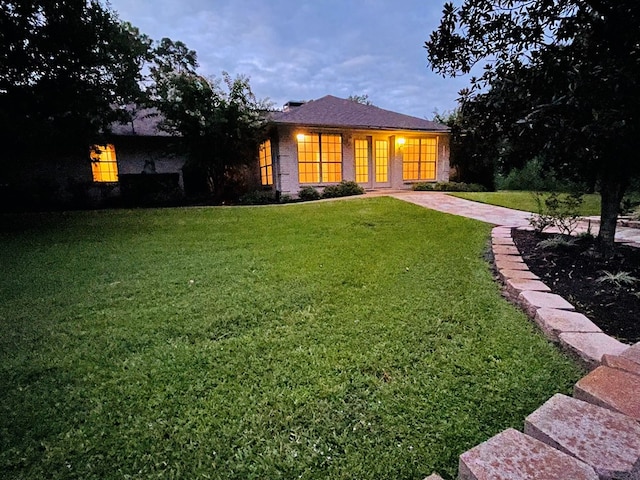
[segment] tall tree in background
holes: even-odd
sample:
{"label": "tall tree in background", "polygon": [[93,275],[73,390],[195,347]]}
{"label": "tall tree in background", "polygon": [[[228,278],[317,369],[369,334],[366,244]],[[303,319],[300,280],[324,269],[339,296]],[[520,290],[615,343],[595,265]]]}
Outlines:
{"label": "tall tree in background", "polygon": [[[488,116],[484,120],[485,125],[495,123],[497,132],[496,148],[507,153],[519,150],[536,150],[543,160],[565,175],[586,175],[586,181],[597,177],[602,197],[601,225],[598,239],[607,254],[612,249],[620,204],[630,179],[640,173],[640,163],[636,157],[640,141],[640,98],[637,94],[640,78],[640,3],[635,0],[604,1],[600,0],[467,0],[459,7],[446,2],[440,26],[425,44],[430,65],[438,73],[452,76],[469,73],[476,63],[485,62],[484,74],[474,79],[462,102],[480,101]],[[517,155],[502,155],[502,161],[512,161]]]}
{"label": "tall tree in background", "polygon": [[18,1],[0,1],[0,135],[6,160],[23,161],[32,158],[49,156],[55,153],[69,153],[87,155],[88,146],[117,119],[123,119],[124,111],[116,108],[138,100],[140,96],[141,67],[148,58],[150,40],[128,24],[122,23],[113,12],[96,0],[67,0],[51,1],[37,0],[32,2]]}
{"label": "tall tree in background", "polygon": [[266,120],[265,114],[271,104],[265,100],[258,100],[252,92],[248,78],[243,76],[232,77],[223,71],[222,79],[207,78],[197,73],[197,55],[182,42],[174,42],[165,38],[159,42],[154,50],[154,65],[150,68],[153,85],[150,89],[151,105],[158,109],[163,118],[161,128],[171,133],[181,136],[188,155],[186,169],[194,169],[206,178],[210,192],[218,201],[233,193],[228,188],[231,180],[244,167],[255,164],[257,156],[257,149]]}

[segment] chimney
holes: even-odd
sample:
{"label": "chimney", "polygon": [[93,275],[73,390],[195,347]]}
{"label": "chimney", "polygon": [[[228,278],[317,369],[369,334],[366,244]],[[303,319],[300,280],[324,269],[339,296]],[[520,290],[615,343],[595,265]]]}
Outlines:
{"label": "chimney", "polygon": [[305,101],[289,101],[283,106],[283,111],[286,112],[303,105],[307,102]]}

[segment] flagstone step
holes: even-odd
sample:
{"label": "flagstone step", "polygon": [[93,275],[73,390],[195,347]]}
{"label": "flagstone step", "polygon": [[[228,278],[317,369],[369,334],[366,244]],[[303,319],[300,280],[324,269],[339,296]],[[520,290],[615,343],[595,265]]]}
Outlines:
{"label": "flagstone step", "polygon": [[563,310],[574,310],[574,307],[561,296],[553,293],[532,291],[522,291],[518,297],[518,301],[530,316],[530,318],[534,318],[538,309],[543,308],[553,308]]}
{"label": "flagstone step", "polygon": [[560,342],[559,335],[563,333],[573,332],[578,333],[595,333],[603,331],[584,315],[580,313],[572,311],[549,308],[541,308],[536,311],[534,320],[548,339],[555,342]]}
{"label": "flagstone step", "polygon": [[443,480],[442,477],[435,473],[425,478],[424,480]]}
{"label": "flagstone step", "polygon": [[621,342],[609,336],[602,332],[564,332],[559,334],[559,340],[564,349],[574,356],[583,366],[590,370],[598,367],[601,363],[602,356],[606,354],[619,355],[627,349],[628,345]]}
{"label": "flagstone step", "polygon": [[640,377],[626,371],[604,366],[600,366],[578,381],[574,387],[574,397],[587,402],[622,413],[640,422]]}
{"label": "flagstone step", "polygon": [[638,342],[630,347],[624,352],[620,355],[623,357],[633,361],[636,363],[640,364],[640,342]]}
{"label": "flagstone step", "polygon": [[602,365],[617,369],[626,371],[635,375],[640,376],[640,364],[633,361],[627,358],[617,355],[613,355],[605,354],[602,358]]}
{"label": "flagstone step", "polygon": [[508,429],[466,452],[460,456],[458,480],[549,480],[553,479],[594,480],[599,479],[594,470],[587,464],[518,431],[513,429]]}
{"label": "flagstone step", "polygon": [[526,418],[524,433],[578,459],[593,467],[600,479],[640,479],[640,424],[625,415],[557,393],[542,406]]}

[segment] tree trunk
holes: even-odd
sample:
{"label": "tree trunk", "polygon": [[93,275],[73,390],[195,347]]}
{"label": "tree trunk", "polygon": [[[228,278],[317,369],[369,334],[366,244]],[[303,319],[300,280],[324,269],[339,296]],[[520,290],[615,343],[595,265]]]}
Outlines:
{"label": "tree trunk", "polygon": [[621,202],[627,187],[628,181],[623,179],[614,172],[609,172],[604,174],[601,180],[601,219],[598,239],[601,251],[607,257],[613,255],[615,234],[617,225],[617,220],[620,208]]}

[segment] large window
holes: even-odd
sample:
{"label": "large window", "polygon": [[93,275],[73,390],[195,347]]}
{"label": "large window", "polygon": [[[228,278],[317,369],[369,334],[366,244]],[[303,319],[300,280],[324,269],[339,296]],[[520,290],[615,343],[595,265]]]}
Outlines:
{"label": "large window", "polygon": [[403,180],[436,180],[437,138],[432,138],[407,138],[403,148]]}
{"label": "large window", "polygon": [[342,179],[342,139],[341,135],[331,134],[297,134],[298,146],[298,155],[299,183],[327,183],[340,182]]}
{"label": "large window", "polygon": [[260,145],[259,150],[259,160],[260,168],[261,184],[266,186],[269,185],[273,185],[273,172],[272,159],[271,144],[270,140],[267,140]]}
{"label": "large window", "polygon": [[92,169],[93,179],[94,182],[118,182],[118,170],[114,144],[108,144],[106,145],[93,145],[90,150],[90,156]]}

